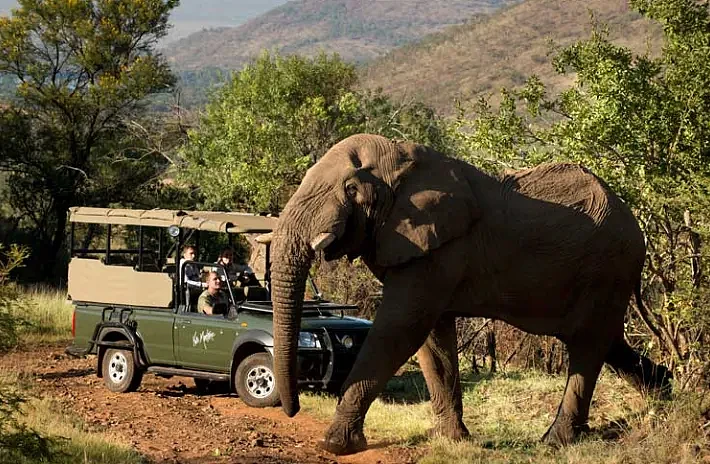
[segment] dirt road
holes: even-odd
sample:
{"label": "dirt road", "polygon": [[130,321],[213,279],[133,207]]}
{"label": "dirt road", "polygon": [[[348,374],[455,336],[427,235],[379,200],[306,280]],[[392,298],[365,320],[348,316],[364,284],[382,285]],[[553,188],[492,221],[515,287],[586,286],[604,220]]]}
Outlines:
{"label": "dirt road", "polygon": [[158,463],[259,463],[315,463],[389,464],[414,462],[421,451],[395,444],[371,442],[368,451],[347,457],[337,457],[316,449],[315,444],[321,437],[328,423],[301,413],[291,420],[278,409],[255,409],[246,407],[235,395],[199,395],[190,378],[174,377],[169,380],[146,374],[139,391],[127,394],[118,394],[108,391],[94,373],[96,358],[78,359],[65,355],[63,351],[68,342],[20,350],[0,357],[0,368],[13,370],[35,385],[38,394],[56,399],[66,408],[81,417],[90,430],[109,431],[131,445],[151,461]]}

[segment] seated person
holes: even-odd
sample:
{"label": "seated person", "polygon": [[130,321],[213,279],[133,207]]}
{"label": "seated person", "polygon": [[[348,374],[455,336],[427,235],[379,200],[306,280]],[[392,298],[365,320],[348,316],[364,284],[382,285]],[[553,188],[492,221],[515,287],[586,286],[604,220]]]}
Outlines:
{"label": "seated person", "polygon": [[189,287],[195,289],[200,289],[207,286],[200,278],[200,271],[197,265],[189,263],[183,267],[183,263],[186,261],[193,261],[195,257],[195,247],[192,245],[186,245],[183,249],[183,256],[180,261],[180,268],[183,273],[183,280],[187,285]]}
{"label": "seated person", "polygon": [[211,315],[225,313],[229,303],[228,295],[221,289],[221,280],[217,272],[213,271],[209,271],[207,279],[207,289],[203,291],[198,300],[197,307],[197,311],[201,313]]}
{"label": "seated person", "polygon": [[238,281],[242,286],[253,285],[259,285],[258,278],[257,280],[253,270],[247,264],[238,264],[233,261],[233,252],[231,248],[224,248],[215,264],[222,265],[225,269],[228,278],[230,282],[234,282]]}

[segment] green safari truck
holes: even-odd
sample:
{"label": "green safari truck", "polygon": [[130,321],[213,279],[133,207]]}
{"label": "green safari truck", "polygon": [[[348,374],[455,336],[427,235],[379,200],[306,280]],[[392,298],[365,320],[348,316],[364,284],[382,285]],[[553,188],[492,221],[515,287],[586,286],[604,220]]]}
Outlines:
{"label": "green safari truck", "polygon": [[[116,392],[128,392],[138,389],[144,374],[193,377],[198,388],[205,389],[217,385],[229,386],[247,405],[255,407],[275,406],[279,403],[278,386],[272,368],[273,344],[269,270],[269,243],[277,218],[239,213],[203,211],[114,209],[77,207],[70,209],[70,241],[71,257],[68,279],[68,292],[74,306],[72,325],[73,343],[65,351],[74,356],[97,355],[97,376],[103,378],[107,389]],[[312,280],[304,305],[298,352],[300,386],[337,391],[345,380],[371,325],[370,321],[344,315],[358,307],[324,300]],[[231,245],[246,236],[253,249],[258,248],[262,272],[246,267],[237,277],[209,256],[219,247]],[[198,311],[198,301],[210,271],[218,274],[225,301],[210,314]],[[188,243],[197,252],[193,260],[180,259],[181,251]],[[187,278],[189,266],[192,276],[201,276],[197,283]]]}

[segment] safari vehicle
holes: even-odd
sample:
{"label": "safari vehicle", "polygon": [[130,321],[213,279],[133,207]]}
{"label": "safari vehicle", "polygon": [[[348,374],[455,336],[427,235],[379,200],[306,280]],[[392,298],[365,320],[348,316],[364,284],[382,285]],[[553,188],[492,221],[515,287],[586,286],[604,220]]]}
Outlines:
{"label": "safari vehicle", "polygon": [[[74,306],[72,325],[73,343],[66,352],[76,356],[97,354],[97,374],[112,392],[128,392],[138,389],[144,374],[193,377],[198,388],[227,384],[248,406],[261,407],[278,405],[279,397],[273,370],[272,306],[269,291],[269,235],[277,218],[237,213],[201,211],[110,209],[75,207],[70,209],[70,248],[72,257],[69,265],[68,292]],[[371,325],[369,321],[347,316],[343,313],[358,307],[325,301],[311,280],[311,298],[305,301],[298,347],[300,386],[337,391],[349,372]],[[264,271],[244,286],[237,280],[231,281],[223,266],[204,260],[200,254],[209,254],[209,243],[227,240],[229,244],[240,234],[254,238],[263,248]],[[203,276],[209,271],[218,272],[229,303],[215,315],[202,314],[195,309],[202,288],[193,289],[182,279],[187,265],[198,267]],[[186,242],[197,248],[196,260],[181,262],[180,252]]]}

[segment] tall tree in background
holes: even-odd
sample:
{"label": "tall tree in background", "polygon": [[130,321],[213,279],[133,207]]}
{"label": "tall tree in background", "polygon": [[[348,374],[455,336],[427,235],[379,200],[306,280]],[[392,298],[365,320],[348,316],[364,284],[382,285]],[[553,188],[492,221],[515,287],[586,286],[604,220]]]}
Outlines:
{"label": "tall tree in background", "polygon": [[239,73],[235,74],[230,82],[213,97],[197,128],[190,133],[188,142],[182,153],[184,165],[184,180],[196,186],[204,198],[205,207],[260,211],[278,212],[307,169],[336,142],[353,133],[367,131],[392,137],[413,139],[436,146],[444,146],[445,130],[431,110],[417,103],[395,104],[379,93],[360,94],[355,90],[356,76],[354,66],[345,63],[337,56],[320,55],[312,59],[298,56],[284,57],[265,53]]}
{"label": "tall tree in background", "polygon": [[120,200],[134,188],[138,180],[155,175],[150,164],[141,163],[140,155],[125,147],[126,120],[138,113],[148,95],[170,89],[175,80],[164,60],[153,51],[157,41],[166,34],[169,11],[178,4],[178,0],[117,1],[113,0],[19,0],[19,6],[10,17],[0,17],[0,75],[13,76],[17,83],[17,97],[11,106],[0,107],[0,169],[9,172],[10,200],[13,212],[21,214],[28,227],[35,231],[37,243],[32,254],[47,262],[43,273],[49,274],[64,240],[68,207],[79,204],[100,204]]}
{"label": "tall tree in background", "polygon": [[710,206],[708,195],[710,187],[710,15],[707,2],[692,0],[631,0],[631,6],[662,25],[664,42],[660,56],[635,56],[629,49],[611,43],[603,27],[595,25],[590,38],[558,50],[553,63],[559,73],[575,73],[576,83],[558,96],[548,97],[544,84],[533,76],[520,91],[503,91],[501,107],[494,109],[482,100],[471,120],[462,113],[458,121],[460,138],[470,160],[492,171],[501,166],[526,166],[549,160],[562,160],[578,162],[589,167],[611,185],[633,209],[647,237],[647,254],[643,290],[648,309],[635,308],[636,317],[630,320],[632,341],[651,350],[657,349],[685,383],[706,382],[710,374],[710,283],[707,270],[708,258],[702,245],[710,238]]}

